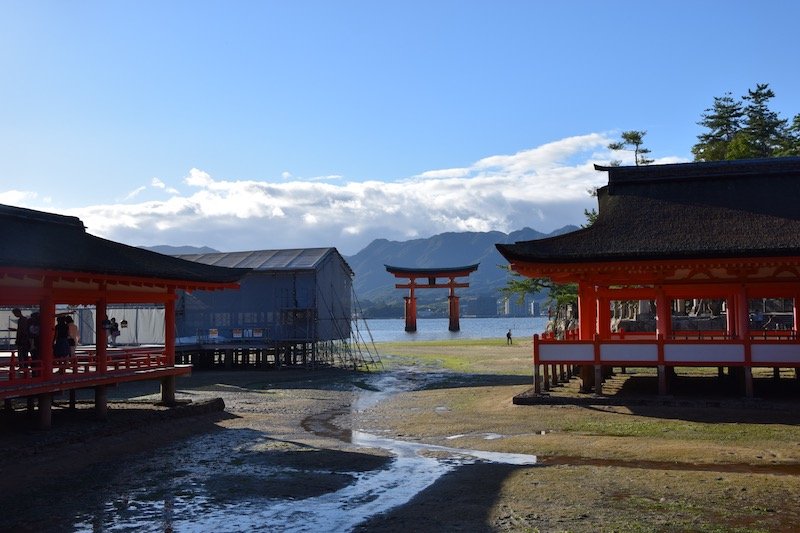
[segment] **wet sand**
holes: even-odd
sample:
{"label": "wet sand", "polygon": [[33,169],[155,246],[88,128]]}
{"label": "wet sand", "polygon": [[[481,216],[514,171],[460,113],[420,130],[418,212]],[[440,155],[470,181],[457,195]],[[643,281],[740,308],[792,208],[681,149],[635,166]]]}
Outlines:
{"label": "wet sand", "polygon": [[[296,531],[795,531],[800,526],[800,421],[795,414],[772,409],[678,408],[655,405],[513,405],[512,398],[527,389],[527,376],[513,374],[443,373],[420,364],[404,374],[394,394],[373,395],[365,402],[363,392],[377,388],[373,377],[343,372],[200,372],[178,383],[180,400],[192,403],[168,414],[151,403],[157,391],[145,383],[129,389],[120,388],[111,397],[137,399],[136,402],[112,404],[107,422],[92,422],[87,404],[77,413],[56,407],[53,431],[25,430],[26,419],[21,411],[12,420],[6,418],[0,439],[0,491],[5,495],[0,529],[21,531],[101,530],[123,525],[137,530],[233,530],[276,527]],[[371,516],[357,516],[359,512],[371,512],[370,501],[361,501],[351,494],[351,513],[342,508],[338,521],[330,509],[330,518],[316,523],[301,517],[309,508],[328,509],[331,494],[340,494],[360,479],[388,469],[394,454],[380,447],[352,444],[353,430],[366,431],[378,437],[444,447],[539,455],[539,465],[515,465],[471,460],[445,471],[408,500]],[[265,515],[262,503],[280,501]],[[359,499],[379,498],[366,489]],[[694,434],[705,431],[717,431],[702,438]],[[430,457],[450,454],[428,450]],[[718,429],[731,423],[730,433]]]}

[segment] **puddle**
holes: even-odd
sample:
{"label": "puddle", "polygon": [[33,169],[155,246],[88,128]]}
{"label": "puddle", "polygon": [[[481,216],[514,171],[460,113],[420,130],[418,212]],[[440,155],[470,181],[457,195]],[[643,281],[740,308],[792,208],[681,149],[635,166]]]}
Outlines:
{"label": "puddle", "polygon": [[381,448],[388,450],[400,458],[407,457],[421,457],[427,452],[437,452],[445,457],[444,461],[455,466],[473,463],[478,460],[489,462],[513,465],[537,465],[537,457],[533,455],[496,452],[456,448],[390,439],[361,432],[353,431],[353,443],[361,446]]}

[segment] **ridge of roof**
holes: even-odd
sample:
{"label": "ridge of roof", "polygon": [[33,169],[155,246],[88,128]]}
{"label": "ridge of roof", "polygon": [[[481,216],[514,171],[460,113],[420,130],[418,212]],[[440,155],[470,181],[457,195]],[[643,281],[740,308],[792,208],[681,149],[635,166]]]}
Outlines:
{"label": "ridge of roof", "polygon": [[[499,252],[509,261],[545,263],[572,263],[667,259],[800,256],[800,157],[609,168],[609,185],[598,189],[598,218],[591,226],[574,232],[538,240],[495,245]],[[596,166],[600,171],[607,167]]]}
{"label": "ridge of roof", "polygon": [[777,158],[746,159],[718,161],[675,163],[655,165],[623,166],[607,166],[594,164],[595,170],[609,172],[609,186],[629,182],[641,182],[683,180],[691,179],[728,178],[747,176],[760,176],[778,174],[796,173],[800,165],[800,157],[781,157]]}
{"label": "ridge of roof", "polygon": [[0,221],[6,231],[4,247],[0,248],[0,266],[14,268],[51,271],[78,272],[110,276],[128,276],[188,282],[230,283],[238,281],[249,269],[234,269],[204,265],[98,237],[87,232],[83,223],[78,218],[0,204]]}
{"label": "ridge of roof", "polygon": [[27,221],[64,225],[85,231],[85,226],[79,218],[74,216],[63,215],[3,204],[0,204],[0,217],[7,218],[11,217]]}

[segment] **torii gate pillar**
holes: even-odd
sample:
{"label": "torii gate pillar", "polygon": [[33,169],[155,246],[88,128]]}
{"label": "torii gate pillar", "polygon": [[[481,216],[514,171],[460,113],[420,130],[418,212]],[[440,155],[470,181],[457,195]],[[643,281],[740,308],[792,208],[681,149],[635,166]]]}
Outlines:
{"label": "torii gate pillar", "polygon": [[460,331],[460,326],[459,317],[460,313],[459,302],[459,297],[454,294],[452,294],[448,297],[449,301],[449,331],[455,332],[456,331]]}
{"label": "torii gate pillar", "polygon": [[[404,297],[405,325],[405,332],[417,332],[417,310],[415,289],[426,288],[449,288],[449,331],[460,331],[460,315],[459,298],[455,293],[455,289],[469,287],[468,283],[455,281],[459,277],[465,277],[478,268],[478,264],[463,267],[443,268],[404,268],[385,265],[387,271],[396,277],[408,279],[408,283],[395,285],[396,288],[409,288],[409,295]],[[437,278],[448,278],[447,282],[437,282]]]}
{"label": "torii gate pillar", "polygon": [[[416,321],[416,297],[414,296],[404,296],[405,306],[404,312],[405,318],[405,332],[416,332],[417,328]],[[410,292],[413,295],[413,287]]]}

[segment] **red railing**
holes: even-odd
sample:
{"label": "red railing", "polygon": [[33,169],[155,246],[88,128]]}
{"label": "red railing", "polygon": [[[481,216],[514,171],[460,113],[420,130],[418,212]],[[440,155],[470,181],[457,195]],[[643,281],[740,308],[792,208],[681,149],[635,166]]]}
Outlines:
{"label": "red railing", "polygon": [[663,336],[626,334],[621,337],[601,340],[599,336],[592,340],[557,340],[551,335],[540,337],[534,334],[533,345],[534,364],[598,364],[618,366],[727,366],[800,367],[800,344],[794,332],[781,331],[765,336],[760,332],[753,332],[744,339],[733,338],[723,332],[714,331],[700,337],[675,335],[666,340]]}
{"label": "red railing", "polygon": [[[576,340],[580,337],[578,336],[579,332],[578,329],[565,330],[563,339],[559,340]],[[546,340],[558,340],[555,332],[549,331],[541,334],[541,339]]]}
{"label": "red railing", "polygon": [[107,350],[107,368],[105,373],[98,372],[96,350],[88,350],[79,352],[73,356],[53,359],[53,375],[47,376],[42,374],[43,365],[41,360],[28,358],[27,362],[20,364],[16,351],[12,350],[7,358],[0,356],[0,387],[11,385],[17,386],[27,382],[34,383],[39,383],[57,380],[80,375],[107,375],[117,373],[125,373],[162,368],[168,368],[166,355],[163,347],[139,347],[112,349]]}

